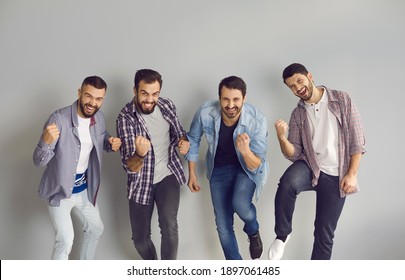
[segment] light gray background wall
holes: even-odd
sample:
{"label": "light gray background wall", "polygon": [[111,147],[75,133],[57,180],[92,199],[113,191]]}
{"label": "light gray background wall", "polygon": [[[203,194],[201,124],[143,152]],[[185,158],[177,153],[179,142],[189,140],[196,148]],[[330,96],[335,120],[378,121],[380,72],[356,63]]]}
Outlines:
{"label": "light gray background wall", "polygon": [[[403,90],[405,55],[405,1],[398,0],[282,1],[189,1],[185,0],[165,1],[45,1],[0,0],[0,65],[1,125],[0,148],[0,259],[49,259],[52,249],[53,231],[44,202],[37,197],[37,186],[44,169],[33,166],[32,153],[39,138],[44,122],[52,111],[70,104],[76,99],[77,90],[85,76],[96,74],[105,78],[109,87],[103,108],[109,131],[115,135],[115,120],[119,111],[132,97],[133,76],[136,70],[142,68],[156,69],[163,75],[164,83],[161,95],[170,98],[176,103],[180,119],[187,131],[197,106],[205,100],[217,98],[216,88],[221,78],[234,74],[242,77],[248,84],[248,101],[259,107],[268,118],[270,176],[257,206],[263,240],[266,250],[274,238],[273,199],[279,178],[290,163],[280,153],[273,125],[279,117],[288,120],[297,100],[282,82],[281,71],[292,62],[304,63],[313,74],[316,83],[349,92],[361,112],[366,132],[368,152],[362,160],[359,176],[362,192],[348,198],[336,234],[333,259],[405,259],[405,201],[403,188],[404,130],[402,108],[405,100]],[[126,191],[126,176],[120,164],[119,153],[105,155],[99,203],[106,228],[95,255],[97,259],[139,259],[131,242]],[[215,228],[207,181],[202,170],[200,178],[203,189],[199,194],[190,193],[186,186],[182,186],[179,216],[180,240],[178,259],[223,259]],[[315,196],[313,192],[300,195],[296,208],[292,238],[286,250],[285,259],[308,259],[311,253]],[[242,225],[237,217],[235,226],[243,258],[249,258],[247,237],[242,232]],[[153,238],[159,248],[159,229],[154,215]],[[72,251],[72,258],[77,258],[77,245]]]}

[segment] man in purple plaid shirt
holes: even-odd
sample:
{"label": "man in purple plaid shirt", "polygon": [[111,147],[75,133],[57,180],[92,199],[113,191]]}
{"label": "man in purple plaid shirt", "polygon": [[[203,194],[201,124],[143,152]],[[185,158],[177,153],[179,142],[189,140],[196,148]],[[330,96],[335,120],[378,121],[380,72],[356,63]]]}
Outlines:
{"label": "man in purple plaid shirt", "polygon": [[[292,112],[289,125],[281,119],[275,122],[275,127],[282,152],[287,159],[294,163],[286,170],[280,180],[275,199],[275,229],[276,237],[269,250],[269,259],[274,260],[281,259],[283,255],[285,246],[289,239],[292,231],[292,219],[297,195],[303,191],[314,190],[316,194],[316,212],[313,249],[311,259],[331,259],[334,234],[347,195],[358,192],[357,174],[362,155],[365,151],[365,137],[359,113],[354,103],[346,92],[330,89],[324,86],[315,87],[312,76],[302,64],[294,63],[285,68],[283,75],[284,82],[300,100],[297,106]],[[288,129],[288,138],[285,136]]]}
{"label": "man in purple plaid shirt", "polygon": [[158,258],[155,247],[151,239],[151,221],[154,205],[157,206],[159,226],[161,230],[161,259],[172,260],[177,258],[178,240],[178,231],[177,216],[179,205],[180,191],[179,186],[185,183],[185,177],[183,167],[176,149],[183,155],[187,154],[190,146],[185,132],[178,119],[175,106],[171,100],[160,96],[162,81],[161,75],[156,71],[148,69],[142,69],[136,72],[134,82],[134,98],[121,110],[116,121],[117,133],[122,141],[121,151],[122,164],[128,176],[127,188],[128,187],[129,208],[133,242],[136,249],[141,257],[146,260],[154,260]]}

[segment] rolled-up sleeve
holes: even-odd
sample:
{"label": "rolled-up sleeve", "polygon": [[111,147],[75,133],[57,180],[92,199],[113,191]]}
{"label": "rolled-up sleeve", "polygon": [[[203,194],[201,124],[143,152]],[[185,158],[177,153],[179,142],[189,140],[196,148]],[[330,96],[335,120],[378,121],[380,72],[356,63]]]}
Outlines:
{"label": "rolled-up sleeve", "polygon": [[288,140],[294,147],[294,154],[290,157],[284,154],[285,157],[291,161],[295,161],[301,159],[303,149],[302,138],[302,134],[301,136],[302,131],[303,121],[300,121],[299,114],[298,110],[296,109],[292,112],[291,117],[289,123]]}
{"label": "rolled-up sleeve", "polygon": [[201,118],[201,107],[195,114],[191,123],[189,132],[187,133],[187,137],[190,143],[190,147],[189,152],[185,155],[186,160],[195,162],[198,161],[199,155],[199,148],[201,139],[203,132],[203,128]]}
{"label": "rolled-up sleeve", "polygon": [[252,170],[248,170],[253,174],[259,174],[263,173],[265,168],[266,168],[266,156],[268,148],[267,139],[268,137],[267,122],[266,118],[262,118],[259,122],[254,133],[255,134],[251,136],[250,148],[255,155],[260,158],[261,162],[259,166],[256,169]]}
{"label": "rolled-up sleeve", "polygon": [[353,102],[349,102],[351,103],[349,107],[350,109],[349,132],[350,138],[349,142],[350,142],[349,150],[350,155],[358,154],[362,154],[366,152],[365,144],[366,140],[365,139],[364,130],[359,112]]}
{"label": "rolled-up sleeve", "polygon": [[126,163],[129,157],[133,156],[135,152],[135,139],[136,135],[135,134],[134,126],[124,115],[120,114],[117,119],[116,123],[117,135],[121,140],[120,154],[121,156],[122,165],[124,169],[128,174],[132,174],[134,175],[140,172],[134,172],[129,169]]}

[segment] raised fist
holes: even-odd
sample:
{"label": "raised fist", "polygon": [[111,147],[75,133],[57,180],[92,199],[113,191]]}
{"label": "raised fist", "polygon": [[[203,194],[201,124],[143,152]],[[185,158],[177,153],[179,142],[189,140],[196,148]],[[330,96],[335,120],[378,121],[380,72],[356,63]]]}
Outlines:
{"label": "raised fist", "polygon": [[121,143],[121,139],[119,138],[114,137],[110,137],[108,140],[111,145],[111,147],[114,152],[118,151],[119,147],[120,149]]}
{"label": "raised fist", "polygon": [[143,157],[147,154],[150,149],[151,145],[150,141],[146,138],[142,136],[137,136],[135,140],[135,146],[136,152],[139,156]]}
{"label": "raised fist", "polygon": [[178,146],[180,154],[185,155],[187,154],[190,148],[190,142],[186,140],[183,139],[179,141]]}
{"label": "raised fist", "polygon": [[42,139],[45,143],[49,145],[50,144],[57,140],[59,138],[60,132],[56,124],[54,123],[52,123],[45,128],[42,135]]}
{"label": "raised fist", "polygon": [[242,155],[250,151],[250,147],[249,146],[250,142],[250,138],[248,134],[246,133],[242,133],[244,134],[238,134],[237,138],[236,139],[236,147]]}
{"label": "raised fist", "polygon": [[277,137],[280,139],[284,137],[286,137],[286,133],[288,130],[288,125],[284,120],[280,119],[276,121],[274,125],[277,133]]}

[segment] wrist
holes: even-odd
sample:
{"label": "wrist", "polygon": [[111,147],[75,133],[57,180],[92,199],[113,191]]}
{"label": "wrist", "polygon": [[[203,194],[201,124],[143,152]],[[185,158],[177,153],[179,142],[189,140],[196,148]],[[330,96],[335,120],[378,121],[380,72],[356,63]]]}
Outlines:
{"label": "wrist", "polygon": [[356,177],[357,176],[357,172],[353,171],[351,171],[349,170],[346,174],[347,176]]}
{"label": "wrist", "polygon": [[280,135],[279,137],[278,135],[278,140],[281,144],[282,143],[288,142],[288,138],[284,135]]}
{"label": "wrist", "polygon": [[134,155],[139,158],[143,159],[146,157],[146,153],[144,156],[142,156],[136,151],[135,151]]}

